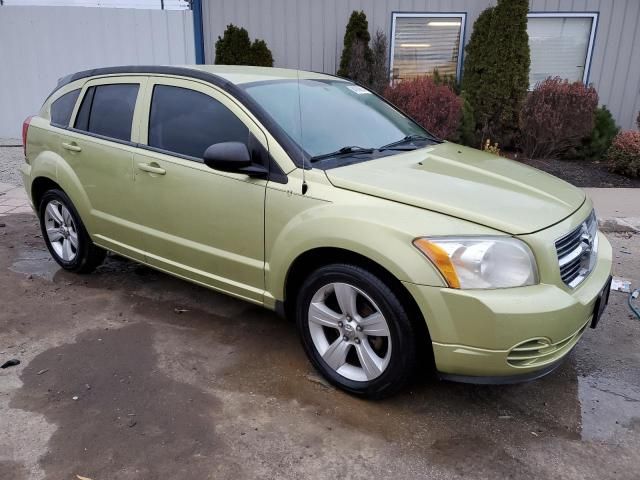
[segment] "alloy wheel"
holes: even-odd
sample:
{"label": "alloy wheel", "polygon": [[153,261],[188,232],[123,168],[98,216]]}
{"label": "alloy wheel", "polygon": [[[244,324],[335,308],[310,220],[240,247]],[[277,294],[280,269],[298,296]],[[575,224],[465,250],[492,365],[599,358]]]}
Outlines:
{"label": "alloy wheel", "polygon": [[313,296],[309,307],[308,316],[309,329],[314,346],[327,365],[336,372],[349,380],[358,381],[370,381],[380,376],[388,366],[391,356],[392,345],[388,323],[379,308],[367,294],[356,287],[346,283],[330,283],[320,288]]}
{"label": "alloy wheel", "polygon": [[60,259],[66,262],[70,262],[74,260],[78,254],[79,244],[77,228],[70,212],[64,204],[56,200],[51,200],[46,206],[44,214],[44,221],[47,235],[50,243],[53,249]]}

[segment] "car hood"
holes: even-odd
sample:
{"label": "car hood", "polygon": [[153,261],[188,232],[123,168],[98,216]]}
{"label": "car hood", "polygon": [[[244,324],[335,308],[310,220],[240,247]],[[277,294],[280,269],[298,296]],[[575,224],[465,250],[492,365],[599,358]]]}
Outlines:
{"label": "car hood", "polygon": [[334,186],[438,212],[484,225],[514,235],[534,232],[557,223],[575,212],[585,202],[585,195],[583,191],[559,179],[534,168],[481,151],[446,142],[439,145],[332,169],[325,172]]}

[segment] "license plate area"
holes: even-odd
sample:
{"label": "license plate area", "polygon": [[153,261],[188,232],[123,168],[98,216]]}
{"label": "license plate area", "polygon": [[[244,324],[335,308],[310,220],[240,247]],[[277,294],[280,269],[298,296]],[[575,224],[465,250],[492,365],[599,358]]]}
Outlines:
{"label": "license plate area", "polygon": [[611,285],[612,278],[610,275],[607,281],[602,290],[601,290],[595,303],[593,316],[592,321],[590,326],[594,329],[596,328],[605,309],[608,303]]}

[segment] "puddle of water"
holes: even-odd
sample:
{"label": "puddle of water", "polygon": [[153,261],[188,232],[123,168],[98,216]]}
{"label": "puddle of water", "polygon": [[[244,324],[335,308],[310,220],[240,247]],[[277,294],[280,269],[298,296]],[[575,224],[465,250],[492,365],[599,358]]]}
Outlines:
{"label": "puddle of water", "polygon": [[17,258],[9,268],[12,271],[23,274],[37,276],[48,281],[53,281],[54,276],[61,268],[52,258],[50,254],[47,250],[30,250],[21,252]]}
{"label": "puddle of water", "polygon": [[613,438],[619,438],[637,427],[640,416],[640,388],[632,386],[628,383],[605,377],[588,375],[584,377],[578,376],[578,389],[582,418],[582,440],[609,440]]}

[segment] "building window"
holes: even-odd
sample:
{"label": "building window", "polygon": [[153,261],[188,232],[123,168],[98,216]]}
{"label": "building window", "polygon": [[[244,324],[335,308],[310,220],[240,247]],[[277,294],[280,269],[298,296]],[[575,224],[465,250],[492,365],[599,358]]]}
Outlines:
{"label": "building window", "polygon": [[531,56],[530,81],[530,88],[534,88],[535,84],[547,78],[556,76],[573,81],[580,81],[587,83],[598,17],[598,13],[530,13],[528,17],[528,31]]}
{"label": "building window", "polygon": [[392,28],[390,70],[393,81],[409,79],[425,74],[430,75],[436,70],[443,75],[450,75],[459,80],[461,71],[462,48],[464,44],[463,35],[465,28],[466,14],[462,13],[441,14],[423,13],[393,13],[392,22]]}

